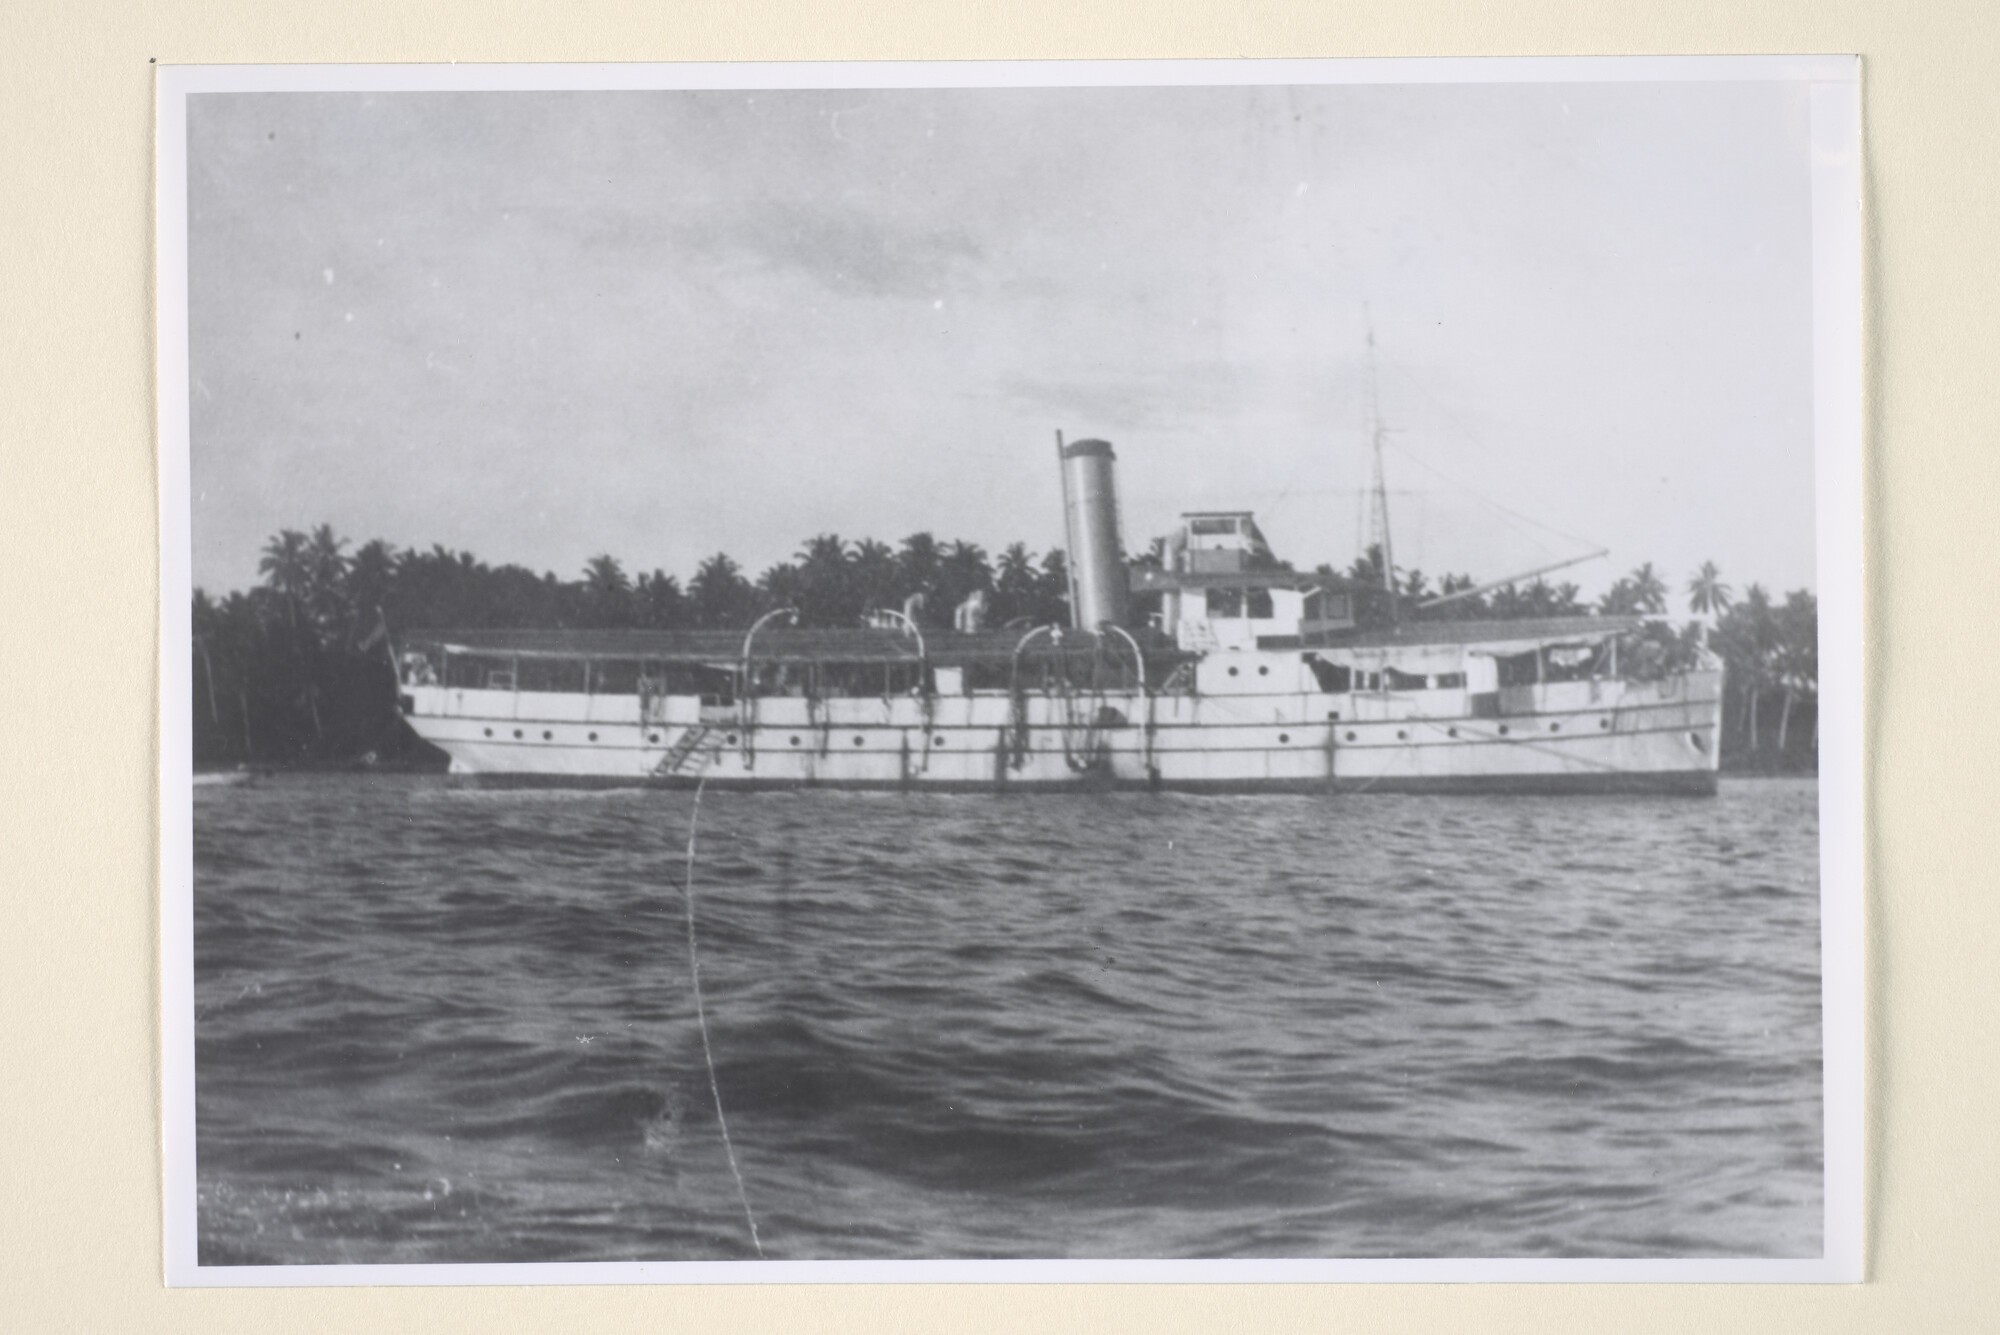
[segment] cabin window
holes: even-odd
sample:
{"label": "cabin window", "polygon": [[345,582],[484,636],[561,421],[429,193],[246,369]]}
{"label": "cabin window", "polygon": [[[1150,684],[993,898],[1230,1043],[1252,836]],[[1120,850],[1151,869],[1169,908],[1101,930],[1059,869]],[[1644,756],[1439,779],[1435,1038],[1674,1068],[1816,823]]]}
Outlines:
{"label": "cabin window", "polygon": [[[1324,693],[1345,693],[1352,689],[1352,672],[1347,666],[1328,662],[1309,654],[1304,661],[1313,674],[1320,691]],[[1336,712],[1328,717],[1338,717]]]}
{"label": "cabin window", "polygon": [[1197,518],[1190,521],[1189,530],[1192,535],[1202,536],[1234,535],[1238,532],[1237,520],[1233,518]]}
{"label": "cabin window", "polygon": [[1497,684],[1502,687],[1509,687],[1538,684],[1541,677],[1537,653],[1531,652],[1508,656],[1496,656]]}
{"label": "cabin window", "polygon": [[1544,651],[1543,678],[1548,682],[1582,680],[1604,675],[1608,670],[1609,650],[1605,645],[1552,647]]}
{"label": "cabin window", "polygon": [[1206,613],[1209,618],[1238,618],[1244,615],[1243,590],[1227,588],[1208,588],[1206,592]]}
{"label": "cabin window", "polygon": [[1408,673],[1394,668],[1387,668],[1383,670],[1387,681],[1387,689],[1398,691],[1409,691],[1426,689],[1427,679],[1423,674]]}
{"label": "cabin window", "polygon": [[1249,618],[1268,620],[1274,617],[1273,601],[1271,591],[1267,588],[1250,588],[1244,593],[1246,614]]}
{"label": "cabin window", "polygon": [[1302,602],[1302,614],[1305,620],[1318,621],[1345,622],[1351,620],[1350,600],[1346,594],[1326,591],[1319,591],[1306,595]]}
{"label": "cabin window", "polygon": [[1465,674],[1461,672],[1440,674],[1435,677],[1434,681],[1436,689],[1463,689],[1466,683]]}

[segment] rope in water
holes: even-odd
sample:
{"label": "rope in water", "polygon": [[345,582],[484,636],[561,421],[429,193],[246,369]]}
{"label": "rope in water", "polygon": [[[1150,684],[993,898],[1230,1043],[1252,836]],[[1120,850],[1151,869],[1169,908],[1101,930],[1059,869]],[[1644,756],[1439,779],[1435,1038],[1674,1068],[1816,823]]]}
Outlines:
{"label": "rope in water", "polygon": [[708,1076],[722,1140],[744,1213],[753,1247],[761,1260],[764,1256],[756,1222],[749,1203],[745,1183],[733,1146],[721,1097],[701,987],[696,927],[694,884],[693,880],[696,838],[701,798],[705,785],[704,773],[698,780],[690,817],[684,886],[685,921],[693,993]]}

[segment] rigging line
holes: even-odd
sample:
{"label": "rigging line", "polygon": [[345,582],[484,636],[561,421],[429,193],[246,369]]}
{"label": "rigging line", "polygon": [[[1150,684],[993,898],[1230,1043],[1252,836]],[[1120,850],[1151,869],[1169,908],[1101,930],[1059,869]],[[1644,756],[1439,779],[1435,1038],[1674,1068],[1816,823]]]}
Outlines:
{"label": "rigging line", "polygon": [[709,1081],[725,1151],[743,1209],[751,1240],[759,1260],[765,1257],[725,1116],[713,1054],[701,984],[697,941],[693,876],[699,809],[706,778],[705,772],[699,776],[690,817],[684,886],[685,921],[693,992]]}
{"label": "rigging line", "polygon": [[1584,545],[1598,545],[1592,540],[1542,522],[1493,500],[1465,482],[1447,473],[1405,446],[1389,441],[1389,447],[1403,457],[1425,469],[1441,480],[1465,493],[1481,504],[1517,522],[1569,541]]}
{"label": "rigging line", "polygon": [[[1595,546],[1595,542],[1542,523],[1490,500],[1465,484],[1451,477],[1411,452],[1390,442],[1401,453],[1499,511],[1525,523],[1569,540]],[[1377,355],[1417,389],[1459,433],[1476,446],[1481,443],[1478,437],[1416,376],[1394,359],[1380,353],[1378,348]]]}

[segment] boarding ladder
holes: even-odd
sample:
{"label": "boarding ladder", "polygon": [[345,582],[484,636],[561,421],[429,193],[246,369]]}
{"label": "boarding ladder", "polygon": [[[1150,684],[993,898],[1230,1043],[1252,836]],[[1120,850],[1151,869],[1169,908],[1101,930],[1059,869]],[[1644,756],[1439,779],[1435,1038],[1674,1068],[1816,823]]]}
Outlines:
{"label": "boarding ladder", "polygon": [[[686,728],[654,769],[652,776],[662,778],[682,773],[696,754],[709,742],[713,729],[704,724],[695,724]],[[720,747],[711,743],[701,762],[704,766]]]}

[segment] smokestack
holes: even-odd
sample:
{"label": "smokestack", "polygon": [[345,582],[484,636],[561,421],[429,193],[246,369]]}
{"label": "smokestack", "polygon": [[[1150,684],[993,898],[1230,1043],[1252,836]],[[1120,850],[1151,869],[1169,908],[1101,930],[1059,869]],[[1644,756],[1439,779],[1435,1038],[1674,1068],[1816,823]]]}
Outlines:
{"label": "smokestack", "polygon": [[1127,620],[1128,595],[1127,578],[1120,536],[1114,478],[1115,455],[1109,442],[1090,438],[1059,447],[1064,486],[1067,557],[1070,566],[1073,623],[1078,629],[1094,630],[1103,623],[1122,624]]}

